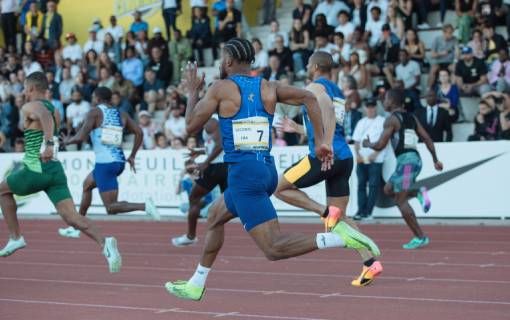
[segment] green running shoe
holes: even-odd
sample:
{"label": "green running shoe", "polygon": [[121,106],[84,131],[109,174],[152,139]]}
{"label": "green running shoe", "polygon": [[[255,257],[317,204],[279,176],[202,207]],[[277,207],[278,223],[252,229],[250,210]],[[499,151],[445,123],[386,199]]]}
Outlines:
{"label": "green running shoe", "polygon": [[205,287],[199,287],[192,284],[187,281],[179,280],[174,282],[167,282],[165,285],[166,290],[171,294],[179,298],[189,300],[200,301],[206,292]]}
{"label": "green running shoe", "polygon": [[353,228],[343,221],[340,221],[332,230],[332,232],[340,236],[345,244],[346,248],[350,248],[358,250],[361,249],[368,249],[375,256],[379,256],[381,253],[378,247],[371,239],[360,232]]}
{"label": "green running shoe", "polygon": [[421,238],[415,237],[413,237],[410,241],[402,246],[403,248],[409,250],[416,249],[427,246],[429,244],[430,240],[428,237]]}

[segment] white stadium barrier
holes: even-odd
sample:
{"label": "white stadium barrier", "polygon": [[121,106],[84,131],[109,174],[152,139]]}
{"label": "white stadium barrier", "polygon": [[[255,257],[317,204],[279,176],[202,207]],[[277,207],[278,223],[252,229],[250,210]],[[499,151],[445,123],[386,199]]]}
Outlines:
{"label": "white stadium barrier", "polygon": [[[428,184],[433,207],[428,214],[423,214],[415,198],[410,202],[419,216],[459,218],[499,218],[510,217],[510,207],[508,193],[510,186],[510,142],[504,141],[490,142],[450,143],[436,144],[440,160],[444,163],[445,170],[441,173],[434,171],[431,158],[423,144],[418,147],[423,159],[423,169],[419,177],[419,183]],[[162,215],[182,215],[179,211],[180,197],[175,194],[180,173],[183,168],[183,152],[160,151],[140,151],[136,160],[137,175],[133,173],[127,168],[120,178],[120,200],[128,200],[132,202],[143,202],[146,197],[152,197],[160,209]],[[93,152],[61,152],[59,157],[63,164],[68,177],[68,183],[74,200],[78,205],[81,198],[82,183],[87,174],[93,169]],[[41,193],[18,198],[19,214],[48,214],[56,212],[45,194]],[[273,151],[279,174],[307,153],[307,147],[274,147]],[[23,154],[0,154],[0,177],[4,178],[8,171],[19,164]],[[382,197],[374,211],[374,217],[399,217],[399,211]],[[281,216],[310,216],[311,214],[284,204],[274,198],[274,203]],[[354,169],[351,179],[351,196],[348,212],[352,216],[357,210],[357,181]],[[325,197],[323,184],[305,190],[314,199],[324,202]],[[90,213],[106,214],[96,191]],[[391,159],[384,169],[391,172]]]}

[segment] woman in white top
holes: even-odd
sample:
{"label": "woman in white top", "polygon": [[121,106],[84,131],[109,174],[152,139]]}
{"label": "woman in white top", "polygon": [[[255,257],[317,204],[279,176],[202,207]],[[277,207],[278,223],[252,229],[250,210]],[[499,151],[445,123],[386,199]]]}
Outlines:
{"label": "woman in white top", "polygon": [[267,51],[263,49],[263,47],[261,41],[257,38],[253,38],[252,40],[252,44],[255,50],[255,58],[253,63],[251,67],[253,72],[258,75],[262,73],[264,69],[268,66],[269,59]]}
{"label": "woman in white top", "polygon": [[[358,92],[362,98],[366,98],[371,96],[370,75],[364,63],[360,63],[359,53],[355,51],[351,53],[349,61],[339,73],[338,79],[341,80],[344,76],[350,75],[356,80]],[[341,86],[340,80],[337,85]]]}
{"label": "woman in white top", "polygon": [[394,7],[390,6],[388,8],[387,21],[390,26],[390,30],[401,40],[403,39],[404,35],[404,24],[402,18],[397,14],[397,10]]}

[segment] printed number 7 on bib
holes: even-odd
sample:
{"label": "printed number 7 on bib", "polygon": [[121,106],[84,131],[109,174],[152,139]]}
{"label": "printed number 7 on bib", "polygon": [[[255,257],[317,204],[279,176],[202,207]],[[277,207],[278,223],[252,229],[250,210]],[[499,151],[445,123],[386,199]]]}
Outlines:
{"label": "printed number 7 on bib", "polygon": [[267,117],[251,117],[247,118],[232,121],[233,135],[235,150],[254,151],[263,151],[269,149],[269,123]]}

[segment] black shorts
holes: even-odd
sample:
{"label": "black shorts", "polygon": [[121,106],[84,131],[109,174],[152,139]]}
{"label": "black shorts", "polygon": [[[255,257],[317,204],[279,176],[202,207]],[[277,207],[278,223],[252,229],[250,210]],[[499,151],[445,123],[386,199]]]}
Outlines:
{"label": "black shorts", "polygon": [[203,173],[202,177],[195,180],[196,183],[209,191],[213,190],[218,184],[222,193],[226,190],[227,186],[228,172],[228,164],[224,163],[215,163],[208,166]]}
{"label": "black shorts", "polygon": [[342,197],[350,195],[349,185],[349,181],[353,167],[353,159],[350,158],[342,160],[335,159],[331,169],[327,171],[321,171],[321,162],[319,159],[308,156],[306,156],[285,171],[284,178],[298,188],[304,188],[312,186],[324,181],[326,184],[326,195],[329,197]]}

